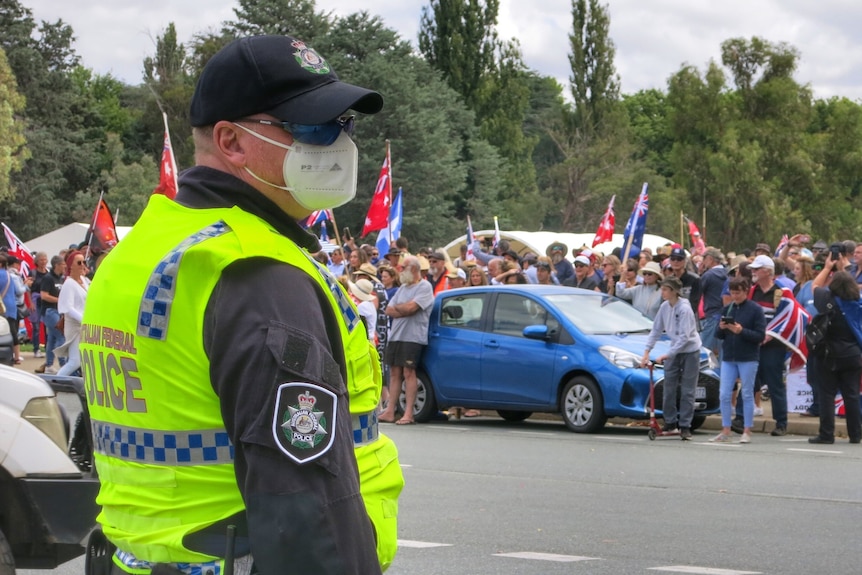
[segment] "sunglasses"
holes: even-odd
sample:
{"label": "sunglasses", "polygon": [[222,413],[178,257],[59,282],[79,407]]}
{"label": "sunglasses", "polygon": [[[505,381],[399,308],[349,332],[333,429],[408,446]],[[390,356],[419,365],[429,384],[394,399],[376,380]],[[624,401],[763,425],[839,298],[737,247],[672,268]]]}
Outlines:
{"label": "sunglasses", "polygon": [[538,269],[544,269],[549,271],[550,269],[550,265],[546,263],[538,263],[534,266]]}
{"label": "sunglasses", "polygon": [[303,144],[321,146],[328,146],[334,143],[343,131],[351,137],[355,128],[355,116],[351,115],[322,124],[309,125],[283,121],[277,121],[258,119],[245,119],[240,121],[281,127],[291,135],[295,141]]}
{"label": "sunglasses", "polygon": [[76,265],[80,265],[81,266],[85,265],[85,262],[82,260],[78,261],[76,261],[72,262]]}
{"label": "sunglasses", "polygon": [[685,259],[684,257],[676,256],[671,256],[670,259],[672,261],[684,261]]}

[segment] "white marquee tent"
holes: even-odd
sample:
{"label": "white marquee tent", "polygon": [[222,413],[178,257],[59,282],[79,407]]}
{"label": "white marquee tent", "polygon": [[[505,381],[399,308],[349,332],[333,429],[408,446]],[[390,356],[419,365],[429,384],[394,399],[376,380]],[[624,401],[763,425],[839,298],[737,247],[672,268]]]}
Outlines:
{"label": "white marquee tent", "polygon": [[[67,249],[73,244],[79,244],[84,241],[89,224],[85,223],[72,223],[41,236],[28,240],[24,242],[28,249],[34,252],[45,252],[49,258],[57,254],[63,249]],[[131,228],[131,226],[116,226],[117,235],[119,240],[123,238]]]}
{"label": "white marquee tent", "polygon": [[[573,261],[572,249],[585,245],[590,246],[596,233],[562,233],[543,231],[536,232],[518,231],[501,231],[500,235],[502,239],[508,240],[512,249],[521,255],[531,252],[541,255],[546,255],[547,248],[554,242],[561,242],[568,247],[567,258]],[[654,254],[657,248],[674,242],[667,238],[651,234],[644,234],[643,247],[650,248]],[[612,241],[597,245],[595,249],[604,254],[610,254],[615,247],[623,248],[623,234],[614,234]],[[448,244],[444,248],[451,258],[457,258],[460,254],[460,246],[466,242],[466,234],[457,238]],[[473,233],[477,236],[494,237],[494,230],[482,230]]]}

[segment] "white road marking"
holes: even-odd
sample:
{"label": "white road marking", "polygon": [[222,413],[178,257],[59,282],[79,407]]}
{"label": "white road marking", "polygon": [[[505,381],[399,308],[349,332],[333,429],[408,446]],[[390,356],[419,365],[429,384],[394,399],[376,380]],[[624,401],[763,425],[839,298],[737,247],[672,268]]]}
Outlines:
{"label": "white road marking", "polygon": [[549,434],[541,432],[519,431],[508,431],[509,434],[525,436],[534,437],[538,437],[547,438]]}
{"label": "white road marking", "polygon": [[827,454],[842,454],[844,451],[830,450],[814,449],[792,448],[787,448],[787,451],[800,452],[816,453]]}
{"label": "white road marking", "polygon": [[514,552],[512,553],[505,553],[493,554],[493,556],[501,557],[548,561],[557,562],[574,562],[596,560],[602,560],[599,558],[543,553],[533,552]]}
{"label": "white road marking", "polygon": [[682,573],[702,575],[760,575],[762,572],[747,571],[691,566],[666,566],[662,567],[649,568],[649,570],[664,571],[678,573]]}
{"label": "white road marking", "polygon": [[593,436],[594,439],[604,440],[623,441],[643,441],[644,439],[648,439],[646,435],[642,437],[631,437],[609,436],[600,436],[596,435],[598,436]]}
{"label": "white road marking", "polygon": [[710,447],[727,447],[738,448],[742,446],[742,444],[738,443],[714,442],[697,442],[694,444],[698,445]]}
{"label": "white road marking", "polygon": [[420,549],[427,548],[443,547],[452,546],[452,544],[439,543],[418,541],[408,540],[401,540],[397,540],[397,544],[399,547],[410,548],[416,548]]}

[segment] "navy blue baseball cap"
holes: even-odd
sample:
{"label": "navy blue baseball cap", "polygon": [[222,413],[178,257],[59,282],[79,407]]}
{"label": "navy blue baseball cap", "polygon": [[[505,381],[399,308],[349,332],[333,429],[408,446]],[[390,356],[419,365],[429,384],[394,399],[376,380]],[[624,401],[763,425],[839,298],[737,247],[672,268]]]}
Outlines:
{"label": "navy blue baseball cap", "polygon": [[191,101],[190,122],[193,127],[209,126],[223,120],[232,121],[258,113],[267,113],[281,120],[301,124],[322,124],[338,118],[351,109],[361,113],[374,114],[381,110],[384,101],[380,93],[340,81],[328,62],[302,41],[288,36],[252,36],[233,41],[212,57],[203,69]]}

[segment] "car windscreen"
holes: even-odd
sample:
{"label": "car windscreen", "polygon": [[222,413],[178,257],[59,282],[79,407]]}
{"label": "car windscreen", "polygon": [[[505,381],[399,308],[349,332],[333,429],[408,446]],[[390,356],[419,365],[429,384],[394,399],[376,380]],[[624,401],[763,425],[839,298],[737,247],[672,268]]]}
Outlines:
{"label": "car windscreen", "polygon": [[598,335],[603,334],[630,333],[647,333],[651,330],[653,322],[626,302],[603,294],[594,294],[573,293],[548,295],[544,298],[553,305],[571,321],[582,333]]}

